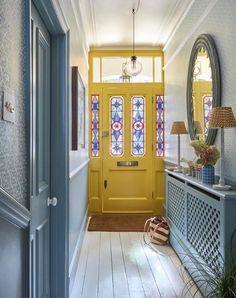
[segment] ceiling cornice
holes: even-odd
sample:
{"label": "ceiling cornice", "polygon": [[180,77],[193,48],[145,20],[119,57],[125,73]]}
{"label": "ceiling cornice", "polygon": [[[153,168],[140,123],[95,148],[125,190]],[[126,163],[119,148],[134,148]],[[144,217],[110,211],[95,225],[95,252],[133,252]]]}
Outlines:
{"label": "ceiling cornice", "polygon": [[[168,27],[168,24],[170,24],[172,19],[174,18],[179,19],[178,15],[180,12],[179,7],[183,0],[178,0],[173,8],[169,13],[164,19],[161,26],[157,30],[156,36],[157,36],[156,40],[154,41],[152,45],[154,46],[159,44],[160,42],[159,37],[160,37],[162,33],[164,28]],[[185,0],[187,1],[189,0]]]}
{"label": "ceiling cornice", "polygon": [[93,38],[93,45],[95,46],[99,46],[97,36],[96,20],[95,15],[95,4],[94,0],[90,0],[88,1],[89,3],[90,21],[90,25],[91,31]]}
{"label": "ceiling cornice", "polygon": [[[87,40],[86,36],[87,36],[85,31],[84,24],[82,19],[80,7],[77,7],[75,1],[76,0],[71,0],[70,3],[71,1],[72,10],[75,18],[77,29],[79,36],[81,36],[82,46],[83,51],[86,58],[88,58],[89,46],[88,40]],[[87,67],[88,65],[88,59],[86,59]],[[81,1],[77,1],[77,3],[79,2]]]}
{"label": "ceiling cornice", "polygon": [[198,28],[202,23],[205,18],[206,18],[218,1],[219,0],[211,0],[211,1],[205,9],[203,13],[199,17],[198,21],[194,25],[174,52],[172,56],[170,58],[169,56],[168,62],[164,65],[163,69],[165,70],[174,60],[175,58],[182,49],[186,43],[191,37]]}
{"label": "ceiling cornice", "polygon": [[167,51],[166,50],[170,44],[175,34],[182,23],[190,10],[195,1],[196,0],[191,0],[191,2],[188,1],[190,0],[185,0],[185,4],[182,7],[182,9],[178,19],[175,25],[174,27],[173,25],[173,29],[170,33],[169,37],[168,37],[163,49],[163,51]]}

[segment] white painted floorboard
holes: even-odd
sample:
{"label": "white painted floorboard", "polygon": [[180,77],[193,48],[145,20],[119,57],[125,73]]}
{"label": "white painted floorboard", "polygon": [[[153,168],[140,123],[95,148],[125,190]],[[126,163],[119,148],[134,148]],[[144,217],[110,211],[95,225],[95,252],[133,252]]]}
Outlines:
{"label": "white painted floorboard", "polygon": [[194,295],[196,291],[195,287],[188,292],[185,285],[190,279],[188,273],[184,271],[178,258],[173,250],[170,246],[157,246],[160,253],[157,253],[143,242],[142,233],[132,232],[86,232],[84,239],[73,289],[70,298],[169,298],[178,298],[182,297],[189,298],[193,297],[198,298],[202,296],[200,294]]}

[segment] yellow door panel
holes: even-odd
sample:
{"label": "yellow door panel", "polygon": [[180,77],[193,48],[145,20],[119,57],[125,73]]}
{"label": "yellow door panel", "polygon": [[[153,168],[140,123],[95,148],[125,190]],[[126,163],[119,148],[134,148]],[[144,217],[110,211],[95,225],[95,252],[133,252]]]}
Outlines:
{"label": "yellow door panel", "polygon": [[[102,212],[153,212],[152,201],[153,186],[152,179],[152,90],[145,88],[131,88],[105,88],[103,91],[103,114],[102,139],[103,157],[102,166],[104,184],[102,194],[103,194],[102,207]],[[138,120],[133,123],[132,116],[132,101],[133,97],[141,98],[140,102],[144,101],[144,120],[136,114]],[[133,143],[135,148],[141,148],[140,150],[136,150],[136,154],[132,149],[132,136],[134,128],[138,136],[143,134],[139,132],[144,130],[144,145],[142,150],[142,136],[140,142]],[[121,111],[116,122],[116,117],[113,113],[117,113],[111,106],[111,99],[115,102],[114,98],[119,98],[117,106],[123,101],[123,106],[117,111]],[[135,108],[139,107],[139,99],[137,99],[138,102]],[[114,134],[118,141],[112,143],[115,139]],[[115,120],[112,121],[112,114]],[[139,114],[142,115],[141,109]],[[118,144],[117,147],[113,144]],[[113,148],[118,148],[117,151]]]}

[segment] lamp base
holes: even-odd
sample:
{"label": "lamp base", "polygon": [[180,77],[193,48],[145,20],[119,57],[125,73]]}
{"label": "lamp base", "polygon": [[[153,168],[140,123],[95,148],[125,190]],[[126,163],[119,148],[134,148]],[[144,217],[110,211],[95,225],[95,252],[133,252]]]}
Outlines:
{"label": "lamp base", "polygon": [[224,191],[230,190],[232,187],[233,186],[227,185],[223,185],[217,184],[219,185],[213,185],[213,189]]}

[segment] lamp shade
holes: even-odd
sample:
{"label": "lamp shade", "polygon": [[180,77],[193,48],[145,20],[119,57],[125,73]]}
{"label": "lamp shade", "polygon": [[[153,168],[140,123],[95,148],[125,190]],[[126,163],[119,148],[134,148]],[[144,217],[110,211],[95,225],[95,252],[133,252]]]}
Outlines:
{"label": "lamp shade", "polygon": [[215,107],[212,112],[210,116],[209,124],[209,128],[221,128],[232,127],[236,127],[236,121],[231,107]]}
{"label": "lamp shade", "polygon": [[185,125],[184,121],[177,121],[173,122],[171,130],[171,132],[169,133],[174,134],[186,134],[188,133]]}
{"label": "lamp shade", "polygon": [[200,121],[194,121],[194,125],[196,132],[197,135],[199,135],[203,133],[202,127]]}

